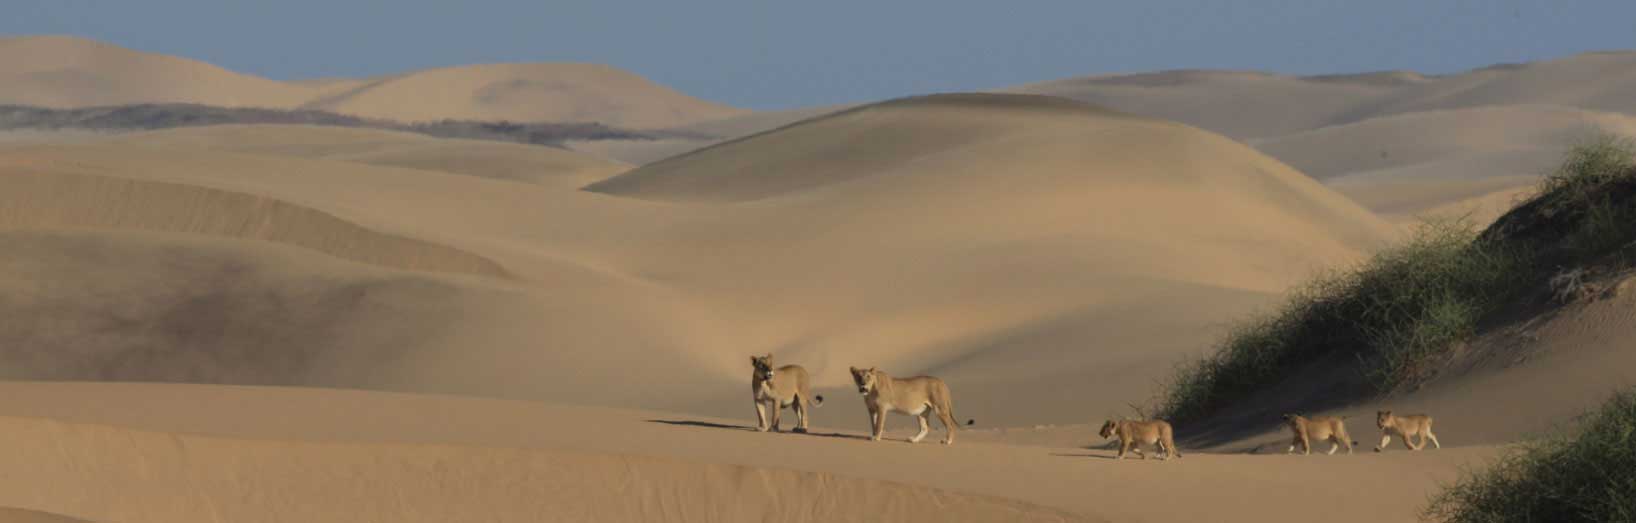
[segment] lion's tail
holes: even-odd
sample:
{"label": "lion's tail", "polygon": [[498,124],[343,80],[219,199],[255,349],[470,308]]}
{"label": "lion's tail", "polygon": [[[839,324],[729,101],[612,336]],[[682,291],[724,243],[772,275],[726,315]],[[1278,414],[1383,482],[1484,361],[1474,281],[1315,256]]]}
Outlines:
{"label": "lion's tail", "polygon": [[821,395],[814,395],[809,402],[810,405],[814,407],[821,407],[824,401],[824,397]]}

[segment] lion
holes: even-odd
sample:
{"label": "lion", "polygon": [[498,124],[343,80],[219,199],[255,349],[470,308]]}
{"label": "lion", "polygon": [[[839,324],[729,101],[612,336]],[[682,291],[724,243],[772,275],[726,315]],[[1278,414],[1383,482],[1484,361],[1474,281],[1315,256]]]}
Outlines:
{"label": "lion", "polygon": [[1144,460],[1149,458],[1141,449],[1141,445],[1154,445],[1156,453],[1162,452],[1164,461],[1172,457],[1180,458],[1181,454],[1174,444],[1172,427],[1168,422],[1161,420],[1106,420],[1100,431],[1100,435],[1105,439],[1117,436],[1120,443],[1120,448],[1116,459],[1124,459],[1127,450],[1133,450]]}
{"label": "lion", "polygon": [[[804,368],[797,365],[787,365],[775,368],[770,354],[750,357],[754,369],[751,380],[752,392],[758,421],[757,430],[763,432],[770,430],[780,432],[780,413],[783,408],[790,407],[796,412],[797,420],[796,433],[807,433],[809,420],[808,409],[821,406],[825,399],[820,395],[813,395],[810,391],[808,375]],[[771,409],[770,422],[766,409]]]}
{"label": "lion", "polygon": [[[1403,445],[1413,451],[1423,450],[1428,438],[1435,447],[1440,449],[1440,444],[1432,431],[1433,417],[1425,414],[1407,415],[1395,415],[1389,410],[1377,411],[1377,425],[1383,432],[1381,442],[1374,450],[1381,453],[1388,445],[1394,432],[1402,439]],[[1410,437],[1415,435],[1419,437],[1418,444],[1412,443]]]}
{"label": "lion", "polygon": [[[919,417],[920,431],[908,442],[917,443],[929,432],[929,416],[937,415],[949,434],[941,443],[948,445],[953,443],[957,424],[952,409],[952,401],[949,388],[941,379],[929,376],[921,376],[899,379],[873,367],[865,369],[851,367],[850,371],[869,412],[871,425],[871,441],[879,441],[883,432],[887,412],[897,412]],[[975,420],[967,420],[966,425],[972,425]]]}
{"label": "lion", "polygon": [[1327,454],[1332,456],[1340,446],[1344,446],[1348,454],[1353,453],[1353,446],[1358,443],[1350,439],[1346,431],[1343,421],[1346,417],[1336,417],[1328,416],[1308,418],[1294,414],[1285,414],[1283,417],[1293,434],[1293,439],[1287,453],[1293,453],[1297,445],[1302,447],[1304,455],[1310,454],[1310,447],[1313,440],[1322,441],[1329,441],[1332,445]]}

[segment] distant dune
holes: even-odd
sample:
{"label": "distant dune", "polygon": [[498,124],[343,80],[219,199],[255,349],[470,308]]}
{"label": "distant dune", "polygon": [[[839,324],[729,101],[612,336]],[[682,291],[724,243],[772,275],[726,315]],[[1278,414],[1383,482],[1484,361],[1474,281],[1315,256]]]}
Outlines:
{"label": "distant dune", "polygon": [[608,66],[589,64],[490,64],[426,70],[388,77],[309,101],[301,107],[404,121],[421,121],[448,118],[523,121],[594,121],[615,126],[641,128],[665,127],[733,115],[744,111],[700,100],[657,85],[641,77]]}
{"label": "distant dune", "polygon": [[1264,138],[1402,113],[1499,105],[1553,105],[1593,111],[1636,113],[1636,74],[1636,52],[1588,53],[1505,68],[1485,68],[1457,74],[1429,77],[1406,73],[1382,73],[1301,77],[1239,71],[1180,71],[1073,78],[1016,86],[1006,91],[1060,96],[1154,117],[1180,121],[1240,139]]}
{"label": "distant dune", "polygon": [[69,36],[25,36],[0,38],[0,63],[7,64],[0,72],[0,103],[34,105],[60,108],[140,103],[179,102],[226,106],[294,107],[310,99],[312,88],[236,73],[199,61],[131,50],[114,45]]}
{"label": "distant dune", "polygon": [[0,178],[0,208],[5,209],[0,228],[99,228],[175,232],[255,239],[304,247],[346,259],[388,267],[503,277],[507,272],[499,265],[483,257],[429,243],[368,230],[324,212],[268,198],[186,185],[61,172],[35,174],[24,171]]}
{"label": "distant dune", "polygon": [[190,103],[231,107],[244,107],[320,109],[352,115],[409,122],[448,119],[529,122],[593,122],[626,127],[666,127],[731,116],[745,111],[693,98],[613,67],[587,64],[495,64],[440,68],[367,79],[333,79],[282,82],[229,71],[203,62],[138,51],[76,37],[58,36],[0,37],[0,62],[8,65],[0,74],[0,103],[64,108],[144,103]]}

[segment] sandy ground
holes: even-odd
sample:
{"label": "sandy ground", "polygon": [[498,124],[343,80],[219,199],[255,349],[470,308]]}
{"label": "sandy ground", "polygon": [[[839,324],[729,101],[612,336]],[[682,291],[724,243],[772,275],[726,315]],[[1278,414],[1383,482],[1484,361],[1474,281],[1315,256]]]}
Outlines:
{"label": "sandy ground", "polygon": [[[147,384],[11,383],[0,385],[0,429],[15,446],[43,448],[40,452],[6,453],[6,469],[29,478],[0,488],[0,502],[99,520],[121,516],[120,521],[252,521],[392,519],[401,521],[572,517],[590,521],[668,520],[895,520],[1289,521],[1271,507],[1326,506],[1336,521],[1411,520],[1428,490],[1495,453],[1492,447],[1450,446],[1439,451],[1324,456],[1226,455],[1186,452],[1179,461],[1113,461],[1112,451],[972,441],[998,436],[970,430],[954,446],[903,443],[901,430],[878,443],[816,425],[812,435],[760,433],[745,428],[743,420],[462,398],[328,390]],[[839,408],[860,410],[854,400],[820,408],[829,417]]]}

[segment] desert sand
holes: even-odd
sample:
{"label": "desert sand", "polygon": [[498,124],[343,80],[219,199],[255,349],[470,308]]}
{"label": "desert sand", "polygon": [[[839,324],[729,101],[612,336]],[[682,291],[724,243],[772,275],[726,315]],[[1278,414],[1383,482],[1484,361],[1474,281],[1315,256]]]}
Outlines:
{"label": "desert sand", "polygon": [[618,127],[639,128],[667,127],[732,116],[745,111],[684,95],[629,72],[597,64],[549,63],[488,64],[431,69],[364,79],[335,78],[285,82],[234,72],[200,61],[139,51],[72,36],[0,36],[0,62],[7,66],[0,74],[0,104],[18,104],[62,108],[142,103],[190,103],[234,107],[318,109],[359,116],[408,121],[452,119],[530,121],[593,121]]}
{"label": "desert sand", "polygon": [[[1437,78],[1401,73],[1299,79],[1247,73],[1177,72],[1072,80],[1029,88],[1102,101],[1105,107],[1029,94],[950,94],[786,113],[744,115],[648,85],[611,69],[587,66],[564,76],[649,103],[611,108],[579,98],[541,99],[528,86],[556,74],[536,65],[463,67],[371,79],[273,82],[166,57],[163,66],[211,72],[246,96],[282,97],[341,111],[419,111],[401,98],[448,88],[449,112],[494,115],[464,94],[498,83],[519,88],[498,98],[552,115],[609,113],[700,136],[701,149],[624,162],[586,154],[608,144],[571,144],[575,150],[310,126],[217,126],[104,136],[38,134],[0,144],[0,374],[0,428],[13,451],[0,453],[0,521],[878,521],[1309,521],[1310,511],[1328,508],[1331,521],[1410,521],[1437,487],[1496,456],[1503,446],[1566,421],[1616,386],[1631,384],[1632,284],[1508,331],[1487,333],[1432,383],[1386,402],[1342,407],[1360,447],[1355,455],[1283,456],[1287,438],[1271,420],[1248,432],[1184,439],[1182,460],[1118,462],[1094,429],[1149,399],[1176,364],[1204,353],[1231,323],[1271,307],[1288,288],[1318,271],[1358,261],[1396,237],[1409,217],[1514,199],[1586,123],[1626,129],[1619,89],[1552,90],[1538,78],[1590,79],[1587,67],[1623,67],[1626,55],[1585,55],[1550,63]],[[953,446],[905,444],[913,420],[893,415],[886,442],[864,441],[865,411],[845,372],[852,365],[943,377],[951,385],[958,417],[978,420]],[[755,433],[746,355],[765,353],[806,367],[823,396],[811,434]],[[1438,412],[1441,450],[1372,452],[1375,408]],[[26,38],[0,41],[0,64],[7,45],[70,49],[88,71],[152,58],[74,39]],[[47,85],[57,57],[3,85]],[[73,105],[128,95],[88,88],[82,98],[28,102]],[[1341,101],[1294,111],[1279,110],[1300,96]],[[1257,93],[1267,105],[1233,105],[1220,100]],[[154,92],[204,97],[152,83]],[[1189,118],[1143,111],[1166,106]]]}

